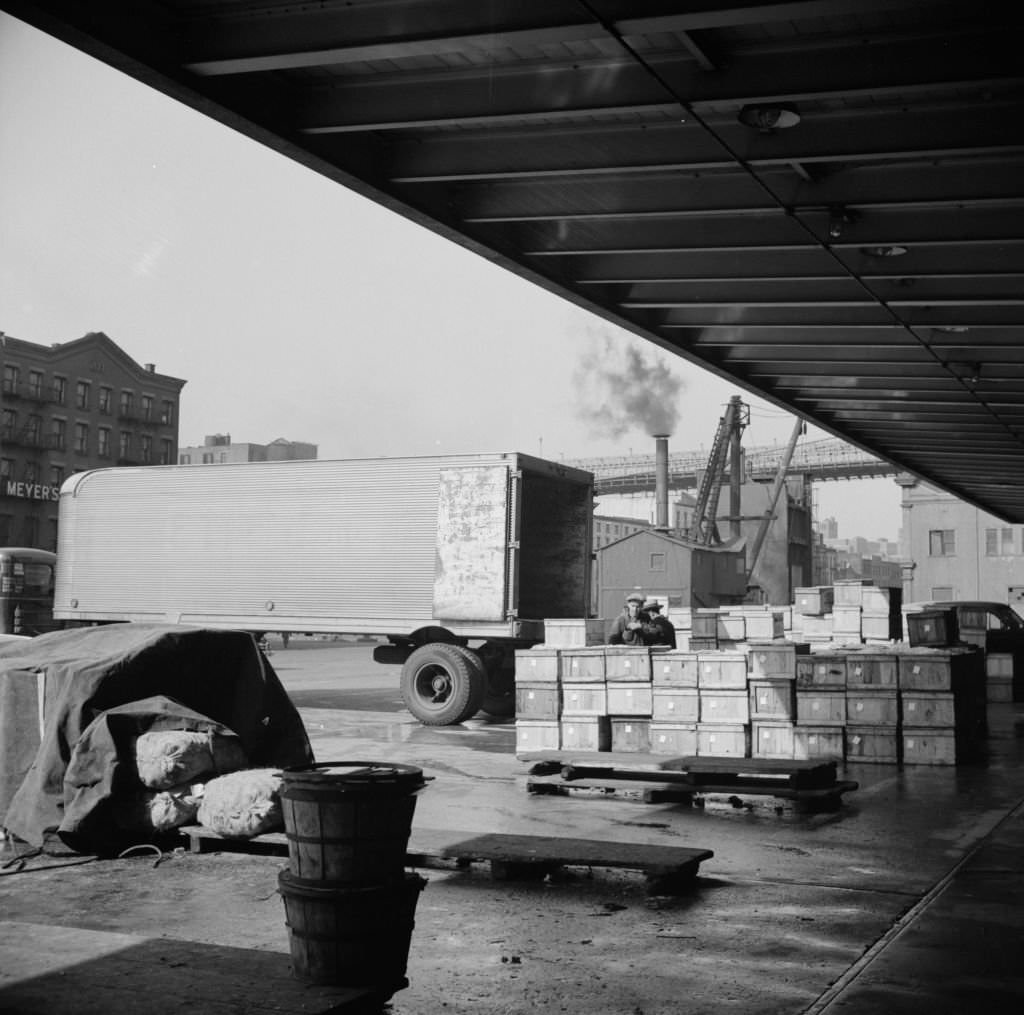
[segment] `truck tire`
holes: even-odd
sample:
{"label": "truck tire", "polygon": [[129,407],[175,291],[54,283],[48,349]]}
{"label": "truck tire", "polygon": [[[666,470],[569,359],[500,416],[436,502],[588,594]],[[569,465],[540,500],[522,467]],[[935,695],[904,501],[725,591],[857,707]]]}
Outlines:
{"label": "truck tire", "polygon": [[478,657],[467,649],[452,644],[434,643],[417,648],[409,657],[403,666],[401,677],[401,691],[404,703],[412,715],[425,725],[437,726],[458,724],[473,716],[480,710],[486,687],[486,672]]}
{"label": "truck tire", "polygon": [[514,715],[516,711],[514,654],[499,642],[485,642],[476,650],[486,670],[486,687],[481,707],[482,711],[494,717],[509,717]]}

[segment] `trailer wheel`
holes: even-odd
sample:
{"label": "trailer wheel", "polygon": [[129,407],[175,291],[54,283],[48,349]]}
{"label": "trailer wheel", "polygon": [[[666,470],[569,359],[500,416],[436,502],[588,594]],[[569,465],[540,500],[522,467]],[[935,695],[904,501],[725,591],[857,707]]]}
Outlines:
{"label": "trailer wheel", "polygon": [[425,725],[437,726],[458,724],[473,716],[480,710],[486,687],[486,672],[478,657],[468,650],[459,646],[434,642],[416,649],[404,663],[401,678],[401,691],[404,703],[412,715]]}
{"label": "trailer wheel", "polygon": [[495,717],[508,717],[514,715],[516,709],[514,655],[501,644],[497,642],[485,642],[476,650],[486,669],[486,687],[481,707],[483,711]]}

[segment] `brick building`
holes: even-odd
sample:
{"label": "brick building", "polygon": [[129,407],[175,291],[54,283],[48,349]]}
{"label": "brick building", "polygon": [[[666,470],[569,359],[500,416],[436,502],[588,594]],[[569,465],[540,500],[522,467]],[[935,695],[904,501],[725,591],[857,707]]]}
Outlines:
{"label": "brick building", "polygon": [[0,545],[30,546],[56,551],[58,502],[60,486],[69,475],[93,468],[117,465],[172,464],[177,460],[179,398],[185,380],[157,373],[153,364],[139,365],[104,333],[91,333],[69,342],[42,345],[0,334],[2,377],[0,404]]}
{"label": "brick building", "polygon": [[178,451],[178,464],[230,464],[234,463],[318,459],[318,445],[305,442],[291,441],[284,438],[278,438],[265,445],[246,442],[233,442],[230,434],[205,435],[204,445],[180,447]]}

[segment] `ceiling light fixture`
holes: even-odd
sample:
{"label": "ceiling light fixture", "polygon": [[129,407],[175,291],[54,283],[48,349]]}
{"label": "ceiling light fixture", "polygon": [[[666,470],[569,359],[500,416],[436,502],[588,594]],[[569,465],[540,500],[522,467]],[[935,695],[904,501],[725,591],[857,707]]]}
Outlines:
{"label": "ceiling light fixture", "polygon": [[791,128],[800,123],[801,117],[796,107],[790,104],[767,103],[746,105],[739,110],[738,120],[745,125],[763,131]]}
{"label": "ceiling light fixture", "polygon": [[908,251],[908,247],[897,245],[880,245],[860,248],[861,252],[867,256],[874,257],[892,257],[905,255]]}

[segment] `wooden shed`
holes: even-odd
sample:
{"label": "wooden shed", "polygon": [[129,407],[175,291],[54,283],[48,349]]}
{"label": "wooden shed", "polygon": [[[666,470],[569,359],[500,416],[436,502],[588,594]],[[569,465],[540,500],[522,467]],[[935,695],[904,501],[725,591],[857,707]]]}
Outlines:
{"label": "wooden shed", "polygon": [[653,529],[633,533],[599,549],[596,555],[596,608],[598,617],[612,617],[620,612],[626,595],[637,588],[664,601],[671,607],[711,607],[741,602],[746,592],[746,561],[745,540],[741,539],[719,546],[705,546]]}

